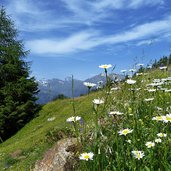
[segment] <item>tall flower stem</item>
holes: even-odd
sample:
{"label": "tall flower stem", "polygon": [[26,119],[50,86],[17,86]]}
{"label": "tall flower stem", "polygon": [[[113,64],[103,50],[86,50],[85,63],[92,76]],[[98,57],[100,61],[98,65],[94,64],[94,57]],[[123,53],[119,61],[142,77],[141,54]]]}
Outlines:
{"label": "tall flower stem", "polygon": [[74,96],[74,78],[72,74],[72,104],[74,115],[75,117],[76,113],[75,105]]}

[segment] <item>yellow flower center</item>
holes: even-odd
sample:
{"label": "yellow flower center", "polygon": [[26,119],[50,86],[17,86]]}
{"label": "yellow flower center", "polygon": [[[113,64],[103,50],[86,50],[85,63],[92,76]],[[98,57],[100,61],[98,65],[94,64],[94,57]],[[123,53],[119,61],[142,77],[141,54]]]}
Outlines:
{"label": "yellow flower center", "polygon": [[89,159],[89,155],[85,155],[84,157],[87,161]]}
{"label": "yellow flower center", "polygon": [[156,120],[162,120],[162,117],[160,116],[156,116]]}
{"label": "yellow flower center", "polygon": [[171,121],[171,117],[167,117],[166,115],[166,120]]}
{"label": "yellow flower center", "polygon": [[123,130],[123,134],[125,135],[129,133],[129,130]]}
{"label": "yellow flower center", "polygon": [[140,159],[141,157],[140,153],[137,153],[137,158]]}

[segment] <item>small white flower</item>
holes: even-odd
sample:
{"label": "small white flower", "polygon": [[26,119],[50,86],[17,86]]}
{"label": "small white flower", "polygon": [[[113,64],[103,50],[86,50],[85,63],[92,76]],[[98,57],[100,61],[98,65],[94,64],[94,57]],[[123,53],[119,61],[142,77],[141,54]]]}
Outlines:
{"label": "small white flower", "polygon": [[120,90],[120,87],[115,87],[111,88],[111,91],[115,91]]}
{"label": "small white flower", "polygon": [[144,74],[142,73],[136,73],[136,76],[142,76]]}
{"label": "small white flower", "polygon": [[139,160],[145,156],[143,151],[132,151],[132,153],[136,159],[137,158]]}
{"label": "small white flower", "polygon": [[167,114],[166,116],[163,116],[163,120],[165,123],[170,122],[171,122],[171,114]]}
{"label": "small white flower", "polygon": [[163,116],[156,116],[152,118],[152,120],[161,121],[163,121]]}
{"label": "small white flower", "polygon": [[171,89],[166,89],[165,92],[170,93],[171,91]]}
{"label": "small white flower", "polygon": [[83,83],[86,87],[91,88],[95,86],[96,86],[96,84],[88,82],[85,82]]}
{"label": "small white flower", "polygon": [[157,136],[161,138],[163,137],[167,137],[167,134],[163,133],[158,133]]}
{"label": "small white flower", "polygon": [[100,99],[94,99],[93,102],[94,104],[99,105],[104,103],[104,100]]}
{"label": "small white flower", "polygon": [[158,138],[156,139],[155,140],[156,143],[161,143],[163,141],[159,138]]}
{"label": "small white flower", "polygon": [[93,160],[93,158],[94,154],[91,152],[87,153],[82,153],[79,158],[80,160],[84,160],[88,161],[89,160]]}
{"label": "small white flower", "polygon": [[154,98],[147,98],[149,99],[144,99],[144,101],[149,102],[154,100]]}
{"label": "small white flower", "polygon": [[162,85],[163,83],[164,82],[161,82],[157,83],[152,83],[147,85],[147,86],[158,87]]}
{"label": "small white flower", "polygon": [[163,70],[167,69],[167,66],[163,66],[158,68],[161,70]]}
{"label": "small white flower", "polygon": [[171,81],[171,77],[167,77],[167,80],[170,81]]}
{"label": "small white flower", "polygon": [[148,92],[156,92],[156,89],[147,89]]}
{"label": "small white flower", "polygon": [[105,65],[100,65],[99,68],[107,69],[112,67],[112,65],[110,64],[103,64]]}
{"label": "small white flower", "polygon": [[126,83],[131,85],[136,83],[136,80],[128,79],[127,78]]}
{"label": "small white flower", "polygon": [[162,111],[163,109],[157,106],[156,105],[156,109],[159,111]]}
{"label": "small white flower", "polygon": [[131,88],[127,90],[131,91],[138,91],[142,89],[140,88]]}
{"label": "small white flower", "polygon": [[147,141],[145,145],[147,146],[147,148],[151,148],[155,146],[155,143],[150,141],[148,143]]}
{"label": "small white flower", "polygon": [[56,117],[50,117],[52,118],[48,118],[47,121],[52,121],[56,119]]}
{"label": "small white flower", "polygon": [[127,140],[128,143],[131,144],[131,140],[129,140],[131,139]]}
{"label": "small white flower", "polygon": [[153,82],[156,83],[160,83],[161,80],[159,79],[154,79]]}
{"label": "small white flower", "polygon": [[113,111],[109,112],[109,115],[123,115],[124,113],[117,111]]}
{"label": "small white flower", "polygon": [[75,122],[81,120],[81,117],[77,116],[74,116],[70,117],[65,121],[70,122]]}
{"label": "small white flower", "polygon": [[169,80],[167,78],[163,78],[162,77],[161,82],[167,82]]}
{"label": "small white flower", "polygon": [[124,135],[125,136],[130,133],[132,133],[133,130],[126,128],[128,129],[124,129],[118,132],[120,136],[121,135]]}

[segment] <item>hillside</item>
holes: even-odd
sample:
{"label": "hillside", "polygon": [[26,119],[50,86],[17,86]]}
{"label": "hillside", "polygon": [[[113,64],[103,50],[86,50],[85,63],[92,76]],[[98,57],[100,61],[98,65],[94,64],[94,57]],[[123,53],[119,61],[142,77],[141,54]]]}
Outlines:
{"label": "hillside", "polygon": [[[137,82],[132,88],[124,82],[119,85],[114,85],[115,89],[110,93],[106,92],[106,90],[91,93],[88,95],[77,98],[75,100],[76,115],[82,117],[84,121],[88,121],[90,129],[94,126],[94,120],[96,120],[95,113],[92,102],[94,99],[103,97],[107,101],[102,108],[99,108],[100,119],[102,119],[103,124],[98,127],[95,126],[95,130],[102,129],[100,134],[106,139],[97,139],[98,144],[91,142],[87,142],[87,146],[84,150],[96,149],[96,145],[100,144],[102,151],[111,146],[113,151],[113,155],[108,160],[113,163],[109,170],[115,169],[116,162],[117,160],[122,161],[122,156],[117,156],[114,151],[120,150],[120,155],[124,154],[124,147],[127,150],[133,150],[133,146],[129,147],[123,146],[125,140],[133,143],[132,145],[136,146],[136,150],[140,148],[146,149],[143,144],[146,138],[149,142],[153,138],[158,130],[167,132],[167,141],[165,147],[159,148],[163,153],[166,149],[170,150],[170,146],[169,143],[171,138],[167,126],[163,126],[155,125],[152,117],[163,114],[167,115],[170,111],[171,101],[171,97],[169,92],[170,88],[170,74],[169,72],[157,69],[158,70],[152,70],[147,73],[134,78]],[[63,135],[69,134],[69,127],[72,128],[70,124],[66,123],[66,118],[73,116],[72,99],[66,99],[64,100],[59,100],[46,104],[39,113],[38,117],[34,119],[29,123],[15,135],[0,145],[0,170],[6,169],[10,171],[20,170],[22,171],[29,170],[34,167],[34,163],[58,140],[61,138],[61,134],[57,134],[62,131]],[[147,171],[149,168],[149,162],[147,162],[150,156],[148,156],[149,151],[146,151],[145,155],[145,160],[140,165],[131,158],[130,153],[128,158],[133,160],[134,162],[130,164],[131,160],[124,164],[120,163],[120,168],[139,167],[143,168],[143,164],[147,163]],[[165,88],[160,86],[156,93],[150,93],[151,90],[148,87],[149,93],[146,86],[152,82],[160,82],[162,77],[167,83]],[[126,128],[134,128],[133,140],[117,136],[119,129]],[[88,170],[97,167],[96,162],[100,160],[100,162],[106,161],[105,157],[99,154],[99,159],[97,156],[91,163],[85,164],[81,163],[81,167]],[[110,117],[106,115],[111,110],[124,112],[126,116],[122,116]],[[160,168],[169,168],[170,164],[164,165],[161,164]],[[102,164],[98,167],[104,168],[109,167]],[[142,137],[140,136],[144,131],[146,132]],[[165,154],[166,158],[160,160],[166,160],[168,154]],[[111,134],[111,130],[116,132]],[[151,132],[155,130],[155,134]],[[137,145],[136,139],[138,139],[138,143]],[[118,143],[122,145],[118,147]],[[99,142],[104,141],[103,144]],[[156,161],[153,165],[156,165]],[[116,156],[116,161],[114,159]]]}
{"label": "hillside", "polygon": [[[15,135],[0,145],[0,170],[7,168],[12,171],[17,170],[28,170],[35,162],[35,160],[39,159],[46,150],[51,147],[54,142],[53,140],[49,142],[49,138],[48,135],[54,131],[54,135],[59,130],[68,131],[65,129],[69,124],[65,122],[67,118],[73,115],[72,104],[72,99],[67,99],[65,100],[59,100],[46,104],[39,113],[39,116],[33,120],[29,123]],[[75,100],[76,111],[77,115],[82,116],[86,121],[90,117],[92,105],[91,103],[92,99],[99,95],[97,93],[93,93],[88,96],[81,97],[76,99]],[[13,158],[10,154],[14,153],[19,150],[21,150],[21,155],[18,159]],[[55,120],[52,121],[48,121],[48,118],[51,118],[55,116]],[[56,137],[52,137],[52,139],[54,138]],[[12,167],[9,166],[12,165]]]}

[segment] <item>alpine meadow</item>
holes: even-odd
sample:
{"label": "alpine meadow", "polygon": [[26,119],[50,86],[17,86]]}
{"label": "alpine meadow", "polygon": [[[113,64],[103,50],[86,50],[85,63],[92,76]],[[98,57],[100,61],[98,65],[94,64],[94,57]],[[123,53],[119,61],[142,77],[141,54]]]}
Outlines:
{"label": "alpine meadow", "polygon": [[170,4],[169,0],[119,0],[103,0],[99,1],[79,0],[57,0],[51,2],[40,0],[35,1],[31,0],[2,0],[0,10],[0,170],[15,171],[171,171],[171,55],[170,43],[171,31],[170,27],[171,21]]}

